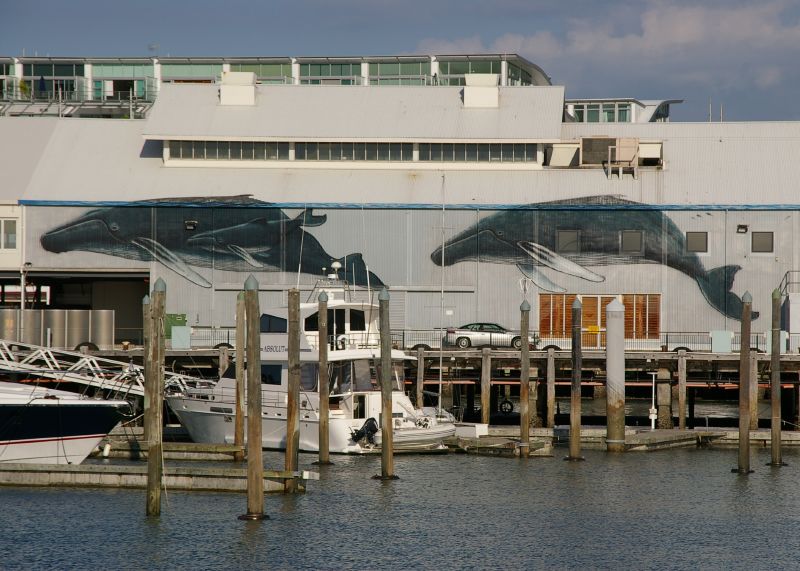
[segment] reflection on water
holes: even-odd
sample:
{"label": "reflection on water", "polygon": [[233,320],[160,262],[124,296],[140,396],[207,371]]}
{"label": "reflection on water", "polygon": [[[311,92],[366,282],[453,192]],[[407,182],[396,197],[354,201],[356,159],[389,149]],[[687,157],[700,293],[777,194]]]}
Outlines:
{"label": "reflection on water", "polygon": [[[752,464],[756,471],[746,477],[729,472],[737,463],[737,450],[710,448],[616,455],[585,449],[583,463],[563,462],[564,449],[557,449],[555,458],[519,460],[460,455],[396,457],[397,482],[379,482],[370,478],[380,472],[380,458],[334,457],[335,465],[321,469],[322,480],[309,483],[307,494],[295,496],[269,495],[264,502],[270,520],[244,523],[236,518],[246,510],[245,494],[166,492],[159,520],[144,517],[145,491],[3,488],[2,493],[4,530],[0,540],[3,569],[57,568],[216,569],[446,569],[587,568],[597,569],[796,568],[796,524],[800,518],[800,450],[787,450],[783,456],[790,467],[768,468],[769,449],[754,450]],[[281,468],[283,455],[265,452],[265,465]],[[301,455],[299,468],[315,470],[313,455]]]}
{"label": "reflection on water", "polygon": [[[695,403],[695,416],[698,420],[707,418],[711,420],[715,418],[738,419],[738,402],[734,400],[721,401],[717,400],[705,400],[697,399]],[[633,399],[627,398],[625,402],[625,416],[634,416],[647,418],[649,409],[652,401],[648,399]],[[581,414],[588,416],[606,416],[606,402],[604,398],[591,399],[583,398],[581,402]],[[758,404],[758,416],[762,419],[771,419],[771,405],[769,400],[760,400]],[[570,410],[570,398],[558,398],[557,403],[557,411],[562,414],[568,414]],[[678,413],[677,400],[673,402],[673,416],[677,417]]]}

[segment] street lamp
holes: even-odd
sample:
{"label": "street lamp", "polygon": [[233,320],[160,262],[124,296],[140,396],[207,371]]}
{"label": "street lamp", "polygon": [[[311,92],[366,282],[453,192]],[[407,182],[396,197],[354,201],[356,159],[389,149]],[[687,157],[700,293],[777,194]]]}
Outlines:
{"label": "street lamp", "polygon": [[656,382],[657,372],[652,372],[648,373],[652,376],[652,378],[651,406],[649,410],[649,418],[651,422],[651,430],[655,430],[657,415],[657,410],[655,402],[656,390]]}

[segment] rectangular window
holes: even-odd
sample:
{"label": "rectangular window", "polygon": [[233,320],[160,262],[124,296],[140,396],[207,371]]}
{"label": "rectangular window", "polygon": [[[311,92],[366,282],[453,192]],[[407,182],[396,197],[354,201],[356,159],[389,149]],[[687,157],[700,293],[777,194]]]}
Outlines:
{"label": "rectangular window", "polygon": [[193,148],[192,141],[180,141],[181,151],[181,159],[193,159]]}
{"label": "rectangular window", "polygon": [[435,143],[430,145],[430,161],[442,161],[442,145],[439,143]]}
{"label": "rectangular window", "polygon": [[501,149],[502,148],[501,144],[489,144],[490,151],[490,155],[489,160],[492,162],[498,162],[502,160],[502,156]]}
{"label": "rectangular window", "polygon": [[686,232],[686,248],[687,252],[702,253],[708,253],[708,232]]}
{"label": "rectangular window", "polygon": [[378,161],[386,161],[390,160],[390,144],[386,143],[378,143]]}
{"label": "rectangular window", "polygon": [[287,319],[271,315],[265,313],[261,315],[260,322],[260,333],[286,333],[288,330],[288,321]]}
{"label": "rectangular window", "polygon": [[574,109],[574,113],[575,121],[580,123],[585,122],[585,110],[584,106],[580,105],[582,106],[576,106]]}
{"label": "rectangular window", "polygon": [[282,365],[265,364],[261,364],[261,380],[262,384],[273,385],[281,385],[281,379]]}
{"label": "rectangular window", "polygon": [[281,142],[277,144],[278,160],[289,160],[289,156],[290,144],[287,142]]}
{"label": "rectangular window", "polygon": [[466,162],[476,162],[478,159],[478,144],[466,144]]}
{"label": "rectangular window", "polygon": [[207,141],[205,147],[205,156],[207,160],[216,160],[218,157],[217,153],[218,151],[218,143],[215,141]]}
{"label": "rectangular window", "polygon": [[577,230],[558,230],[557,232],[556,249],[558,253],[580,253],[580,232]]}
{"label": "rectangular window", "polygon": [[599,104],[588,104],[587,107],[587,117],[586,122],[595,123],[599,122],[600,118],[600,113]]}
{"label": "rectangular window", "polygon": [[454,145],[451,143],[443,143],[442,146],[442,161],[452,162],[454,153]]}
{"label": "rectangular window", "polygon": [[399,143],[390,143],[389,148],[390,146],[390,160],[395,161],[399,161],[402,159],[401,152],[401,147]]}
{"label": "rectangular window", "polygon": [[619,104],[617,110],[618,115],[616,120],[619,122],[630,122],[630,104]]}
{"label": "rectangular window", "polygon": [[751,251],[755,253],[770,253],[774,251],[773,236],[773,232],[752,232],[752,238]]}
{"label": "rectangular window", "polygon": [[603,104],[602,108],[603,110],[603,122],[615,122],[615,105],[612,103],[608,104]]}
{"label": "rectangular window", "polygon": [[621,253],[626,254],[641,254],[643,250],[643,236],[641,231],[635,230],[621,231]]}
{"label": "rectangular window", "polygon": [[229,144],[229,160],[241,160],[242,156],[242,143],[238,141],[231,141]]}
{"label": "rectangular window", "polygon": [[490,158],[490,144],[478,144],[478,156],[477,158],[478,162],[488,162]]}
{"label": "rectangular window", "polygon": [[17,220],[6,219],[2,221],[2,243],[0,246],[3,250],[11,250],[17,248]]}
{"label": "rectangular window", "polygon": [[366,158],[366,143],[354,143],[354,160],[360,161],[364,161]]}
{"label": "rectangular window", "polygon": [[242,160],[254,160],[254,148],[252,142],[242,142],[241,146]]}
{"label": "rectangular window", "polygon": [[367,143],[366,146],[367,161],[378,161],[378,143]]}

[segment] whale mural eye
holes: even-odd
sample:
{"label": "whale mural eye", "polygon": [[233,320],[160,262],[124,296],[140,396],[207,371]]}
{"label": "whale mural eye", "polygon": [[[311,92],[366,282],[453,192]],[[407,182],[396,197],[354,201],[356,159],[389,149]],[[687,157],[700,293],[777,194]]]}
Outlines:
{"label": "whale mural eye", "polygon": [[115,222],[113,222],[109,224],[109,229],[114,232],[120,231],[119,230],[119,224]]}

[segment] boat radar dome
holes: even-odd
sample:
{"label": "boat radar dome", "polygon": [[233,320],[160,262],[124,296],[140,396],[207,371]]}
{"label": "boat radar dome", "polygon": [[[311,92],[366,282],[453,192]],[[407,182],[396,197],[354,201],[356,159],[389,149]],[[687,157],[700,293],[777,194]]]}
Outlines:
{"label": "boat radar dome", "polygon": [[337,261],[332,261],[331,266],[332,273],[328,274],[328,278],[335,279],[339,278],[338,277],[338,270],[342,267],[341,263]]}

